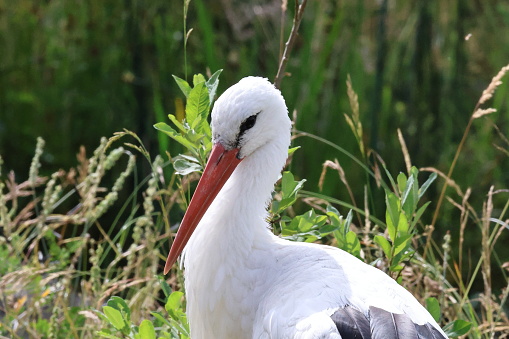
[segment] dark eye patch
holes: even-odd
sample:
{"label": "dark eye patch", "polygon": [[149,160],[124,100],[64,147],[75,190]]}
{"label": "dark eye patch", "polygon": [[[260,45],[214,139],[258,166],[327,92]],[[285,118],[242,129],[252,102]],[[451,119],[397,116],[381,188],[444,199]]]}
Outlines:
{"label": "dark eye patch", "polygon": [[258,113],[249,117],[245,120],[242,123],[240,127],[239,136],[242,136],[244,132],[250,129],[255,125],[258,114]]}

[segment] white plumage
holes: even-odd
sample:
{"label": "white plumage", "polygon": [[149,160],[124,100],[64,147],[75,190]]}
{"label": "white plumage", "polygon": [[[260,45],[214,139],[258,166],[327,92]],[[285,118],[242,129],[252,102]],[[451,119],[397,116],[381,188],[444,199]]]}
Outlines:
{"label": "white plumage", "polygon": [[[212,112],[212,126],[214,149],[173,245],[165,269],[166,274],[186,244],[183,257],[187,303],[187,312],[193,339],[234,338],[342,338],[392,338],[391,331],[395,330],[400,338],[445,338],[444,333],[430,315],[410,293],[381,271],[362,262],[344,251],[328,246],[290,242],[273,235],[266,222],[267,208],[274,185],[285,163],[290,142],[291,125],[283,96],[265,78],[249,77],[228,89],[217,101]],[[361,330],[367,326],[369,335]]]}

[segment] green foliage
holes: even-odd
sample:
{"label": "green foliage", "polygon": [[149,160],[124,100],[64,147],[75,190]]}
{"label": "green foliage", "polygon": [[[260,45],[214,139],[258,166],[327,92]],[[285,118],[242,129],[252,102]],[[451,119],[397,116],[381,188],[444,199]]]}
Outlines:
{"label": "green foliage", "polygon": [[165,293],[167,300],[164,307],[168,316],[164,315],[160,312],[151,312],[153,320],[143,319],[138,327],[131,322],[131,311],[125,300],[119,297],[112,297],[102,309],[102,312],[95,311],[104,321],[109,326],[95,333],[99,336],[113,339],[120,338],[143,339],[152,339],[156,338],[173,339],[189,339],[189,327],[184,309],[183,297],[183,293],[178,291],[167,293],[169,287],[165,281],[160,278],[160,282]]}
{"label": "green foliage", "polygon": [[[254,11],[246,4],[233,5],[226,12],[220,3],[205,7],[204,1],[184,1],[184,30],[181,26],[182,2],[155,0],[148,3],[87,1],[82,2],[18,0],[4,2],[0,63],[0,149],[5,167],[0,180],[0,261],[1,335],[18,339],[23,331],[44,338],[95,338],[98,327],[113,337],[121,333],[107,320],[88,313],[116,293],[130,306],[132,330],[145,336],[176,337],[188,334],[177,319],[162,313],[165,302],[157,299],[159,289],[172,290],[157,282],[160,262],[167,254],[166,237],[186,206],[181,176],[202,170],[209,148],[204,112],[209,109],[218,85],[217,72],[208,80],[197,75],[190,83],[170,76],[193,69],[230,69],[221,76],[222,89],[249,74],[275,75],[280,37],[276,32],[288,30],[271,10]],[[431,205],[419,204],[433,177],[419,187],[412,172],[391,179],[404,166],[394,129],[401,128],[414,164],[433,166],[432,173],[446,173],[479,90],[507,60],[509,34],[502,34],[506,28],[492,22],[509,22],[509,4],[500,0],[478,6],[466,1],[422,1],[419,5],[397,0],[388,12],[382,10],[383,3],[310,1],[295,50],[282,91],[291,112],[295,111],[295,143],[303,147],[293,158],[291,168],[296,177],[308,179],[306,186],[314,191],[323,161],[337,158],[344,172],[340,179],[328,177],[321,193],[294,190],[294,178],[282,189],[287,200],[280,204],[282,193],[276,194],[272,221],[295,239],[333,244],[394,275],[422,302],[432,295],[440,299],[440,313],[432,300],[427,307],[436,318],[441,313],[443,322],[458,319],[445,327],[449,334],[480,338],[496,337],[507,324],[507,245],[506,223],[508,207],[506,189],[509,146],[502,126],[508,107],[508,83],[499,84],[491,105],[499,112],[475,120],[458,158],[454,176],[448,176],[443,206],[432,228],[428,226],[438,195],[433,188],[424,195]],[[155,137],[149,127],[168,113],[173,127],[159,125],[159,154],[177,154],[188,148],[188,153],[171,158],[176,173],[159,157],[153,160],[141,140],[153,146]],[[149,160],[145,169],[136,167],[129,151],[112,148],[112,142],[131,137],[137,142],[124,144]],[[85,154],[100,138],[124,127],[136,130],[122,132],[98,147],[93,157]],[[193,97],[185,112],[194,120],[194,131],[180,104],[182,96],[188,99],[194,89]],[[393,185],[386,185],[379,170],[382,157],[389,166],[385,171]],[[40,139],[28,174],[34,139],[40,134]],[[183,283],[180,270],[171,279],[178,288]],[[387,29],[371,24],[375,12]],[[108,307],[127,316],[118,303]],[[81,144],[86,147],[78,153],[79,162],[75,169],[75,156]],[[348,125],[353,133],[337,133]],[[178,142],[167,143],[166,133]],[[241,28],[231,18],[246,23]],[[169,334],[157,332],[165,326]]]}
{"label": "green foliage", "polygon": [[440,306],[438,301],[435,297],[431,297],[426,299],[426,308],[428,311],[432,316],[437,323],[440,322],[441,314]]}
{"label": "green foliage", "polygon": [[398,175],[396,184],[388,172],[387,173],[397,193],[391,192],[386,190],[386,220],[388,239],[381,235],[374,235],[374,242],[380,246],[384,253],[389,263],[389,270],[392,272],[399,272],[404,268],[403,263],[414,256],[415,251],[412,247],[412,240],[415,235],[415,226],[420,219],[426,208],[429,204],[429,202],[417,208],[419,200],[437,176],[434,172],[423,185],[419,187],[417,178],[418,174],[418,168],[412,167],[408,178],[403,172]]}
{"label": "green foliage", "polygon": [[465,335],[468,333],[472,326],[472,323],[461,319],[457,319],[444,327],[444,331],[446,332],[447,336],[453,338]]}
{"label": "green foliage", "polygon": [[179,121],[175,115],[170,114],[168,117],[175,126],[177,130],[163,122],[158,123],[153,126],[163,132],[186,148],[193,156],[182,156],[174,161],[174,168],[182,175],[201,170],[204,166],[206,162],[207,156],[210,152],[212,147],[211,138],[211,130],[207,119],[209,115],[211,106],[219,83],[219,76],[222,70],[215,72],[207,81],[200,73],[193,77],[193,88],[183,79],[174,76],[175,81],[187,99],[187,103],[185,111],[185,120]]}
{"label": "green foliage", "polygon": [[339,213],[332,205],[327,205],[327,215],[330,219],[331,225],[336,228],[333,233],[335,238],[337,242],[337,246],[341,249],[361,259],[361,249],[360,242],[356,233],[349,228],[352,222],[353,215],[352,210],[349,211],[346,218],[343,218]]}
{"label": "green foliage", "polygon": [[297,195],[299,191],[303,186],[306,180],[295,181],[292,173],[288,171],[284,171],[282,175],[281,184],[281,200],[273,200],[271,207],[271,213],[278,215],[292,205],[297,201]]}

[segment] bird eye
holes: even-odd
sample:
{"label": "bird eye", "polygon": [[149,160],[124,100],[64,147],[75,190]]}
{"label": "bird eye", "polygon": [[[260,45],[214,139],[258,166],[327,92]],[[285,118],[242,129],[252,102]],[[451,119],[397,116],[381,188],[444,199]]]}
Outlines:
{"label": "bird eye", "polygon": [[241,124],[240,128],[240,132],[239,134],[241,135],[246,131],[253,127],[255,125],[257,116],[259,114],[256,114],[249,117]]}

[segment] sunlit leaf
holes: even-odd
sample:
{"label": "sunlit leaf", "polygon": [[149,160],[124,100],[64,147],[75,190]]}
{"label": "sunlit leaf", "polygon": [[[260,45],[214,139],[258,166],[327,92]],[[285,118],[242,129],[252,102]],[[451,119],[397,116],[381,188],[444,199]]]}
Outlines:
{"label": "sunlit leaf", "polygon": [[157,276],[161,288],[165,296],[167,297],[172,293],[172,289],[171,288],[164,277],[160,275]]}
{"label": "sunlit leaf", "polygon": [[179,291],[175,291],[171,293],[171,294],[168,298],[166,304],[165,303],[165,308],[168,313],[170,313],[176,310],[179,310],[182,304],[182,302],[183,292]]}
{"label": "sunlit leaf", "polygon": [[118,330],[122,330],[127,325],[124,320],[120,311],[110,306],[103,306],[103,311],[109,322]]}
{"label": "sunlit leaf", "polygon": [[394,250],[393,255],[395,256],[399,254],[401,252],[409,247],[410,247],[412,235],[405,235],[403,236],[398,236],[394,242]]}
{"label": "sunlit leaf", "polygon": [[211,104],[214,100],[214,99],[219,82],[219,76],[223,70],[221,69],[217,71],[206,81],[207,90],[208,89],[209,97],[209,101]]}
{"label": "sunlit leaf", "polygon": [[207,115],[209,104],[209,100],[208,91],[204,81],[196,84],[189,94],[189,95],[186,107],[186,121],[190,124],[191,129],[195,129],[202,121],[202,118]]}
{"label": "sunlit leaf", "polygon": [[203,169],[201,165],[197,159],[193,157],[184,155],[181,154],[173,159],[173,166],[176,172],[177,173],[181,175],[187,175],[194,172],[199,172]]}
{"label": "sunlit leaf", "polygon": [[202,74],[198,73],[193,76],[193,86],[195,87],[200,84],[206,82],[206,80],[204,76]]}
{"label": "sunlit leaf", "polygon": [[360,257],[360,251],[361,249],[359,240],[356,233],[352,231],[349,231],[346,236],[346,243],[347,245],[345,250],[349,253],[357,257]]}
{"label": "sunlit leaf", "polygon": [[156,333],[153,325],[151,321],[146,319],[141,322],[141,323],[139,327],[139,334],[141,339],[156,339]]}
{"label": "sunlit leaf", "polygon": [[374,242],[379,245],[385,254],[387,258],[391,259],[392,255],[391,254],[391,245],[387,239],[381,235],[375,235],[374,238]]}
{"label": "sunlit leaf", "polygon": [[116,336],[109,333],[105,330],[101,330],[103,331],[99,331],[95,332],[95,334],[104,338],[111,339],[121,339],[121,337]]}
{"label": "sunlit leaf", "polygon": [[463,335],[465,335],[470,329],[472,325],[470,322],[464,320],[458,319],[453,322],[446,325],[443,329],[445,333],[446,333],[448,337],[457,337]]}
{"label": "sunlit leaf", "polygon": [[154,124],[154,128],[161,131],[169,136],[173,139],[181,144],[195,155],[196,155],[195,145],[192,143],[171,127],[165,123],[162,122]]}
{"label": "sunlit leaf", "polygon": [[173,75],[173,77],[177,84],[180,89],[185,96],[188,97],[191,90],[191,88],[189,84],[185,80]]}
{"label": "sunlit leaf", "polygon": [[433,172],[419,190],[419,198],[421,198],[427,190],[432,183],[434,182],[437,177],[437,173]]}
{"label": "sunlit leaf", "polygon": [[128,321],[130,321],[131,312],[129,307],[125,300],[117,296],[113,296],[108,300],[107,305],[114,308],[118,310],[122,313],[124,319]]}
{"label": "sunlit leaf", "polygon": [[297,193],[301,189],[303,185],[306,180],[304,179],[300,181],[295,181],[292,173],[287,171],[283,173],[281,184],[281,190],[282,198],[279,204],[277,213],[281,212],[293,204],[296,200]]}
{"label": "sunlit leaf", "polygon": [[298,146],[296,147],[290,148],[288,151],[288,155],[291,155],[292,154],[297,150],[301,148],[302,147]]}
{"label": "sunlit leaf", "polygon": [[400,172],[398,176],[397,177],[397,182],[399,190],[399,192],[403,192],[405,188],[407,185],[407,178],[405,174],[401,172]]}
{"label": "sunlit leaf", "polygon": [[433,297],[430,297],[426,299],[426,308],[428,311],[432,316],[436,322],[439,322],[441,317],[441,311],[439,303],[437,299]]}

